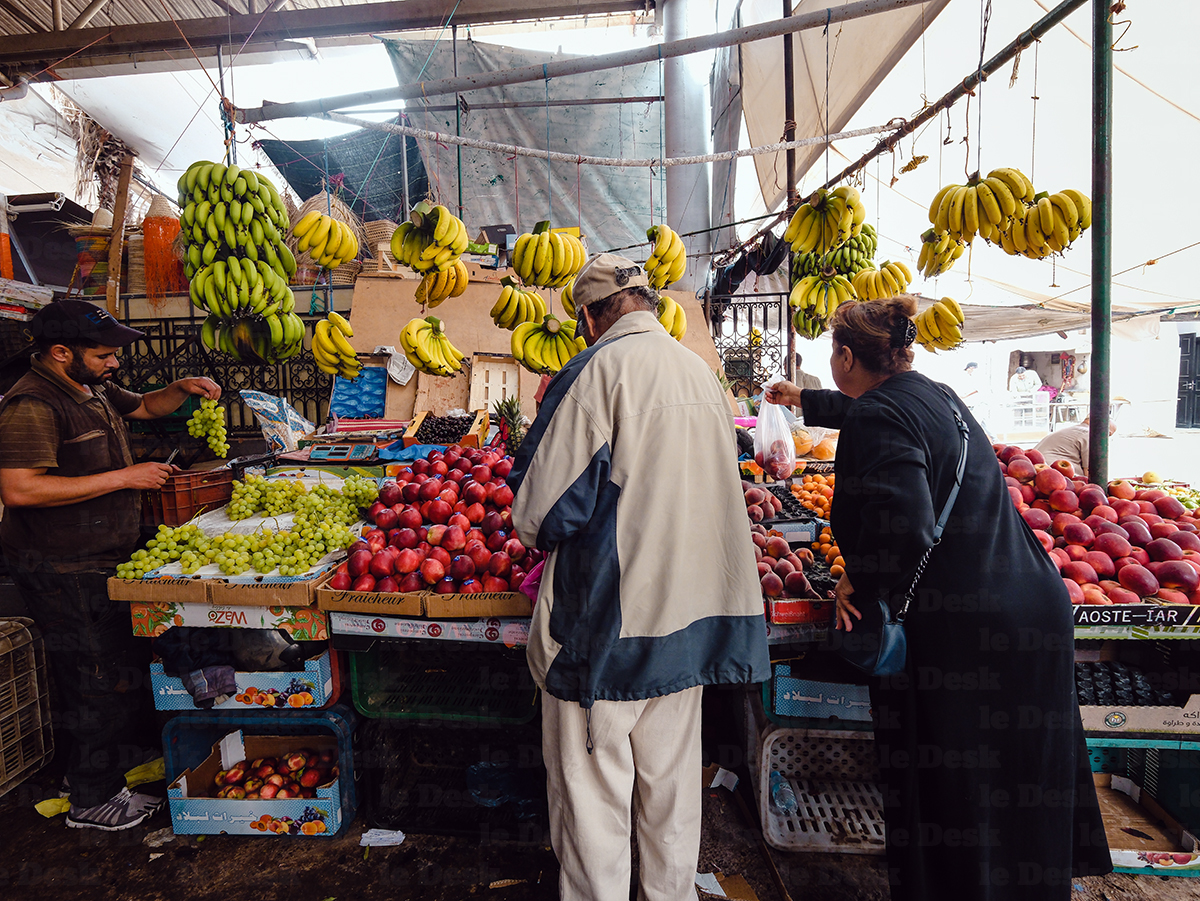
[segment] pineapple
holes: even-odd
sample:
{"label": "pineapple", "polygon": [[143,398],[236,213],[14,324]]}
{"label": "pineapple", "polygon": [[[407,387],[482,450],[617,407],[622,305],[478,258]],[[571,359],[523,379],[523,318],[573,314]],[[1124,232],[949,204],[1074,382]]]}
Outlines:
{"label": "pineapple", "polygon": [[493,405],[493,414],[497,417],[499,434],[509,455],[515,455],[525,435],[524,417],[521,412],[519,397],[513,395],[504,400],[498,400]]}

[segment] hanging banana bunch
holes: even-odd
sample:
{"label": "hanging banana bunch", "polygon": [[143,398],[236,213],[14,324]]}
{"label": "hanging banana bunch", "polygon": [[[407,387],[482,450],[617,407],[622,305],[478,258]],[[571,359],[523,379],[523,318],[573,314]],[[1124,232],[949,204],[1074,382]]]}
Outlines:
{"label": "hanging banana bunch", "polygon": [[399,340],[406,357],[415,368],[430,375],[452,376],[461,370],[464,355],[451,344],[443,329],[441,320],[434,316],[411,319],[400,332]]}
{"label": "hanging banana bunch", "polygon": [[393,234],[390,243],[390,249],[396,260],[420,273],[443,272],[456,265],[470,244],[465,224],[443,205],[432,206],[423,200],[413,210],[408,221],[400,224]]}
{"label": "hanging banana bunch", "polygon": [[879,269],[869,269],[861,271],[852,278],[853,290],[860,300],[876,300],[889,298],[904,293],[912,279],[911,272],[903,262],[888,262],[882,264]]}
{"label": "hanging banana bunch", "polygon": [[655,244],[652,253],[644,265],[652,288],[656,291],[660,291],[683,276],[686,270],[687,261],[685,245],[680,236],[664,223],[647,229],[647,239]]}
{"label": "hanging banana bunch", "polygon": [[575,335],[576,321],[571,319],[561,321],[548,313],[541,322],[524,322],[514,329],[511,340],[511,352],[518,362],[535,374],[556,373],[575,355],[587,347],[583,337]]}
{"label": "hanging banana bunch", "polygon": [[929,228],[921,235],[922,243],[917,262],[917,270],[927,278],[935,277],[948,271],[965,250],[965,244],[951,237],[950,232],[939,232],[934,228]]}
{"label": "hanging banana bunch", "polygon": [[660,323],[668,333],[678,341],[682,341],[687,329],[687,321],[686,314],[682,306],[672,298],[666,295],[662,295],[659,302],[657,314]]}
{"label": "hanging banana bunch", "polygon": [[460,259],[443,271],[430,271],[424,275],[415,293],[414,300],[419,304],[435,307],[448,298],[460,296],[465,291],[470,279],[466,265]]}
{"label": "hanging banana bunch", "polygon": [[501,281],[503,288],[499,297],[489,314],[498,327],[510,330],[525,322],[541,322],[547,314],[545,302],[537,293],[520,288],[513,279],[507,277]]}
{"label": "hanging banana bunch", "polygon": [[877,235],[873,226],[865,222],[859,235],[841,243],[827,252],[798,253],[793,255],[792,270],[793,279],[798,280],[807,275],[819,275],[823,269],[832,268],[835,272],[848,277],[871,265],[877,246]]}
{"label": "hanging banana bunch", "polygon": [[525,286],[532,285],[545,288],[559,288],[572,279],[586,261],[586,251],[581,240],[570,232],[559,232],[551,230],[549,221],[545,220],[536,226],[533,232],[520,235],[516,240],[510,265]]}
{"label": "hanging banana bunch", "polygon": [[358,257],[359,245],[353,230],[347,225],[331,217],[316,211],[308,211],[292,229],[292,236],[297,239],[298,252],[305,253],[323,269],[333,269]]}
{"label": "hanging banana bunch", "polygon": [[282,241],[288,222],[282,199],[269,179],[252,171],[205,161],[194,162],[179,179],[180,223],[187,261],[185,265],[191,303],[208,315],[201,326],[200,339],[208,350],[222,351],[248,363],[273,364],[298,354],[303,345],[304,324],[294,312],[295,300],[287,281],[296,270],[296,258]]}
{"label": "hanging banana bunch", "polygon": [[575,279],[573,278],[563,286],[561,297],[561,302],[567,315],[571,318],[576,319],[576,310],[573,299],[573,290]]}
{"label": "hanging banana bunch", "polygon": [[330,375],[338,375],[350,380],[356,379],[361,372],[361,365],[353,348],[346,339],[353,336],[353,331],[348,321],[338,313],[330,311],[326,319],[316,323],[312,343],[312,352],[318,368]]}
{"label": "hanging banana bunch", "polygon": [[789,304],[794,310],[809,311],[805,314],[811,318],[828,322],[841,304],[856,300],[856,293],[850,280],[830,269],[826,269],[822,274],[803,277],[792,289],[789,295]]}
{"label": "hanging banana bunch", "polygon": [[826,252],[861,233],[866,216],[866,210],[859,191],[851,186],[843,185],[832,190],[820,189],[794,213],[785,231],[784,240],[791,244],[794,253]]}
{"label": "hanging banana bunch", "polygon": [[963,339],[961,328],[965,320],[962,309],[953,298],[944,297],[914,317],[917,330],[917,342],[931,352],[954,349],[962,343]]}

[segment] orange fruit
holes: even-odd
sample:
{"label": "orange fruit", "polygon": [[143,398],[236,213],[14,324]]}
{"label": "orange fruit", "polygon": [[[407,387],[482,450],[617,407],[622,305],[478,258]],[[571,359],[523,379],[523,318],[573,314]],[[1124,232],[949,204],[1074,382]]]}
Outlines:
{"label": "orange fruit", "polygon": [[845,571],[843,567],[835,564],[830,567],[830,574],[835,577],[839,577],[843,575]]}

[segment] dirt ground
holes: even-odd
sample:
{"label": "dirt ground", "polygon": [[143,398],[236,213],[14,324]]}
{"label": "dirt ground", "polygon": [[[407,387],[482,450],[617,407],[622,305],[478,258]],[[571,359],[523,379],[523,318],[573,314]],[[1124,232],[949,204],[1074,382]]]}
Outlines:
{"label": "dirt ground", "polygon": [[[93,901],[229,901],[233,899],[308,901],[449,901],[478,897],[492,901],[557,899],[557,861],[548,846],[412,834],[398,847],[364,849],[358,842],[367,825],[361,813],[343,836],[334,839],[230,836],[177,837],[157,847],[150,846],[170,831],[165,812],[133,830],[117,833],[67,829],[61,818],[46,820],[31,805],[54,794],[52,782],[39,775],[0,799],[0,816],[5,825],[4,855],[0,859],[0,897],[8,901],[60,901],[83,898]],[[705,791],[700,871],[743,875],[761,901],[883,901],[889,897],[881,858],[847,855],[786,853],[765,847],[749,799],[718,789]],[[1200,879],[1114,875],[1078,880],[1072,897],[1081,901],[1171,901],[1200,898]]]}

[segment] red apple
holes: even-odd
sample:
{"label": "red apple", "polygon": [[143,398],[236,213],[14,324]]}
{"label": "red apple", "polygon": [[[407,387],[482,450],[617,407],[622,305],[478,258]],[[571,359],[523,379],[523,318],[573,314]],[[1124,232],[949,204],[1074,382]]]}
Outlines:
{"label": "red apple", "polygon": [[452,524],[447,527],[440,545],[452,554],[464,550],[466,543],[466,539],[465,532],[462,526],[456,524]]}
{"label": "red apple", "polygon": [[352,579],[348,573],[337,572],[329,581],[328,586],[331,590],[343,591],[351,589]]}
{"label": "red apple", "polygon": [[474,594],[483,592],[483,586],[481,582],[474,578],[468,578],[461,583],[459,592],[463,594]]}
{"label": "red apple", "polygon": [[381,552],[373,557],[370,564],[370,574],[378,580],[391,575],[395,572],[394,565],[394,559],[392,555],[385,552]]}
{"label": "red apple", "polygon": [[507,578],[511,572],[512,566],[512,560],[507,554],[501,553],[494,553],[491,558],[488,565],[488,570],[492,575],[503,578]]}
{"label": "red apple", "polygon": [[430,522],[437,524],[446,524],[452,514],[452,508],[450,504],[440,499],[430,501],[428,509],[428,518]]}
{"label": "red apple", "polygon": [[375,590],[376,582],[375,577],[368,573],[361,575],[352,583],[351,590],[356,591],[364,591],[369,592]]}
{"label": "red apple", "polygon": [[452,559],[451,564],[448,571],[448,575],[455,580],[462,581],[469,579],[475,575],[476,569],[474,562],[471,557],[464,554],[460,554]]}
{"label": "red apple", "polygon": [[485,543],[488,549],[494,552],[500,551],[508,539],[508,534],[503,530],[496,530],[487,536]]}
{"label": "red apple", "polygon": [[441,545],[448,527],[441,524],[434,524],[428,528],[426,539],[430,545],[437,547]]}
{"label": "red apple", "polygon": [[348,573],[352,578],[356,578],[367,572],[371,564],[373,557],[371,550],[358,550],[351,554],[347,561],[348,565]]}
{"label": "red apple", "polygon": [[386,576],[378,581],[375,590],[384,593],[395,593],[399,591],[399,586],[395,579],[390,576]]}
{"label": "red apple", "polygon": [[427,558],[435,560],[442,564],[443,568],[448,568],[453,559],[451,555],[444,547],[432,547]]}

